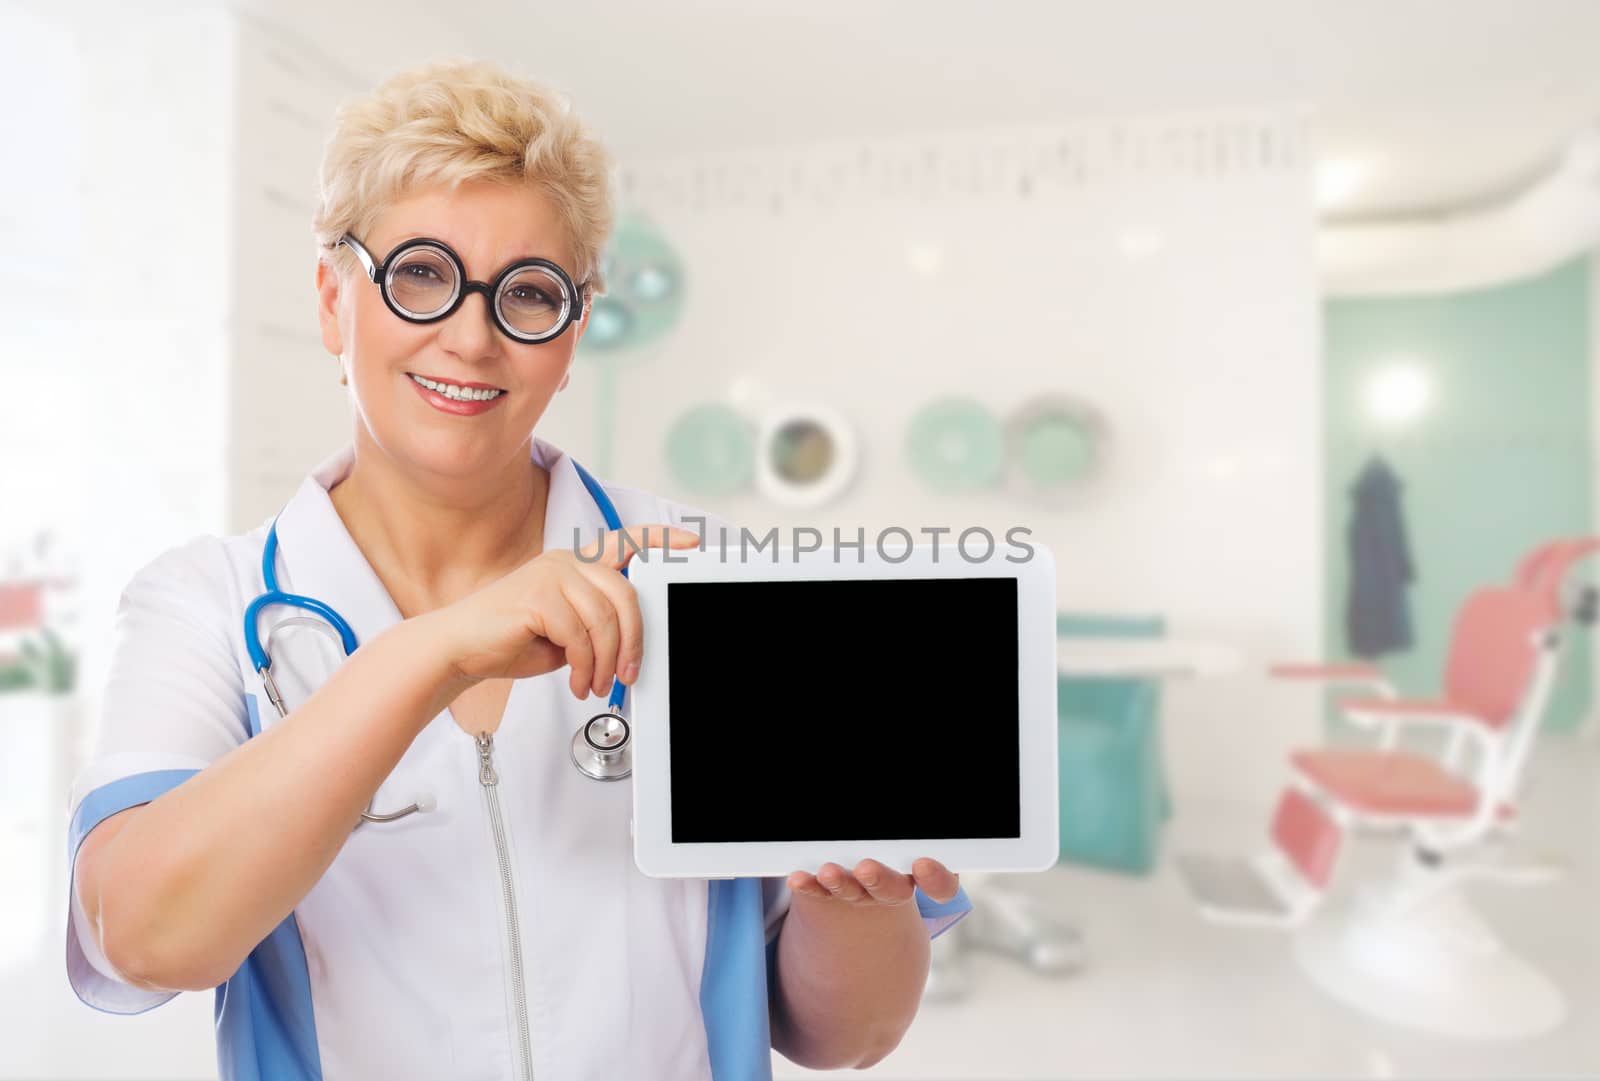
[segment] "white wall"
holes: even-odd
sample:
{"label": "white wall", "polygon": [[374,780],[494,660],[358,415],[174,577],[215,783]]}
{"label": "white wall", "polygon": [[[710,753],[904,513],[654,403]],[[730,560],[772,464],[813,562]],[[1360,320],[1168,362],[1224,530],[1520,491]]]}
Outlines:
{"label": "white wall", "polygon": [[[613,478],[708,506],[749,526],[885,527],[1029,525],[1058,555],[1062,607],[1167,613],[1176,636],[1224,639],[1244,647],[1252,663],[1320,654],[1322,556],[1319,325],[1306,145],[1293,112],[1099,122],[1057,129],[882,141],[630,165],[624,180],[634,207],[652,218],[680,252],[691,276],[688,311],[671,339],[625,366],[618,398]],[[1070,509],[1046,509],[1000,493],[953,499],[923,491],[901,452],[909,417],[932,397],[971,394],[1003,416],[1031,392],[1070,391],[1100,403],[1114,430],[1110,471],[1090,496]],[[816,400],[845,412],[861,435],[863,474],[844,499],[817,512],[778,510],[755,497],[713,501],[677,489],[661,455],[666,430],[680,411],[705,400],[744,401]],[[1312,701],[1250,675],[1170,689],[1168,734],[1179,797],[1264,804],[1282,783],[1284,750],[1317,737]],[[595,457],[597,368],[584,362],[543,423],[541,432],[580,456]],[[932,251],[942,269],[921,273]]]}
{"label": "white wall", "polygon": [[115,8],[68,9],[49,15],[8,8],[3,43],[9,101],[7,145],[33,147],[38,168],[4,168],[5,235],[19,254],[7,263],[0,299],[0,370],[9,392],[0,398],[0,451],[13,466],[0,476],[6,535],[52,525],[61,530],[84,574],[80,599],[86,644],[84,687],[99,686],[100,647],[120,591],[134,570],[161,550],[199,532],[222,528],[227,485],[225,397],[231,371],[231,286],[236,253],[231,229],[234,129],[231,107],[234,65],[230,18],[206,5],[174,3],[153,11],[119,14]]}
{"label": "white wall", "polygon": [[[80,574],[81,689],[51,737],[70,742],[59,777],[71,774],[95,721],[111,625],[119,594],[134,571],[158,552],[200,532],[222,530],[229,477],[225,452],[232,345],[234,86],[232,19],[214,4],[176,0],[159,4],[0,5],[0,81],[5,168],[0,169],[0,232],[12,251],[0,269],[0,449],[9,468],[0,472],[0,536],[8,541],[46,527],[57,530]],[[38,865],[7,858],[0,896],[9,935],[16,936],[18,909],[42,913],[31,950],[0,950],[0,1011],[7,1019],[0,1042],[0,1077],[116,1076],[141,1063],[172,1076],[215,1076],[209,997],[196,995],[145,1016],[106,1022],[75,999],[64,978],[66,790],[52,777],[50,828]],[[35,778],[52,772],[29,742],[3,738],[0,755],[28,753]]]}
{"label": "white wall", "polygon": [[348,396],[338,382],[338,365],[321,344],[316,314],[315,274],[317,251],[310,228],[318,197],[318,167],[338,102],[369,82],[307,40],[268,21],[243,13],[237,24],[237,76],[233,121],[246,137],[239,139],[234,227],[242,254],[235,273],[234,374],[229,405],[230,531],[247,531],[280,510],[304,477],[329,451],[349,438],[351,418]]}

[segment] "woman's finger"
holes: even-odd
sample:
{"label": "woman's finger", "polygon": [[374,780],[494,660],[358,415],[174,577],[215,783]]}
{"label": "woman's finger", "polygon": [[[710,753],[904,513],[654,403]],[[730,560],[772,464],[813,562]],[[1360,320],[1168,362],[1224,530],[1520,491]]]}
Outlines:
{"label": "woman's finger", "polygon": [[701,540],[698,534],[663,523],[624,526],[621,530],[608,531],[583,549],[582,562],[597,563],[620,571],[635,554],[649,559],[648,550],[654,548],[680,549],[700,546]]}
{"label": "woman's finger", "polygon": [[588,697],[588,687],[593,678],[594,652],[587,628],[558,585],[550,599],[540,605],[535,613],[537,624],[535,631],[563,649],[571,670],[569,682],[575,696],[581,699]]}
{"label": "woman's finger", "polygon": [[936,902],[943,903],[947,902],[955,897],[959,888],[959,876],[947,869],[939,861],[924,857],[915,861],[913,865],[913,876],[917,885],[922,891]]}
{"label": "woman's finger", "polygon": [[642,616],[636,590],[622,575],[608,567],[579,564],[580,571],[605,597],[612,608],[618,629],[618,639],[615,671],[618,678],[630,684],[636,679],[643,652]]}
{"label": "woman's finger", "polygon": [[791,874],[786,881],[791,893],[808,895],[822,899],[827,899],[831,897],[830,892],[818,882],[815,876],[808,872],[802,871],[796,871]]}
{"label": "woman's finger", "polygon": [[854,872],[855,878],[876,901],[887,904],[902,904],[911,899],[914,891],[914,884],[910,876],[893,870],[876,860],[866,859],[856,865]]}
{"label": "woman's finger", "polygon": [[822,865],[817,874],[817,879],[835,898],[851,903],[857,903],[871,898],[864,887],[850,874],[837,864],[829,862]]}
{"label": "woman's finger", "polygon": [[604,695],[609,691],[617,670],[620,629],[615,607],[608,596],[586,576],[579,572],[565,577],[560,587],[565,598],[576,612],[585,625],[593,652],[593,666],[589,685],[595,694]]}

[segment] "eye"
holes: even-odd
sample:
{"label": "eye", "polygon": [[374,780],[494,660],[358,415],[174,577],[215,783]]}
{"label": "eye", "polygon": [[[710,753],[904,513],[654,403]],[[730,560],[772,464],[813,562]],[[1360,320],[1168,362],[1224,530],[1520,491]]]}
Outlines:
{"label": "eye", "polygon": [[443,281],[442,275],[432,266],[425,263],[417,262],[402,265],[397,273],[396,277],[405,277],[417,282],[434,282]]}
{"label": "eye", "polygon": [[540,305],[554,307],[558,302],[545,291],[530,285],[516,285],[506,292],[507,297],[514,303],[525,306],[536,306]]}

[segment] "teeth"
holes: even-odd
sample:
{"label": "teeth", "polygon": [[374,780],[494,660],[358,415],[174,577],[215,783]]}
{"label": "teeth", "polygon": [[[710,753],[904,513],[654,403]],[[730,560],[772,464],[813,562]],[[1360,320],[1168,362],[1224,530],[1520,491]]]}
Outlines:
{"label": "teeth", "polygon": [[432,380],[416,375],[411,375],[414,381],[423,386],[453,400],[472,401],[492,399],[504,392],[497,389],[493,390],[468,388]]}

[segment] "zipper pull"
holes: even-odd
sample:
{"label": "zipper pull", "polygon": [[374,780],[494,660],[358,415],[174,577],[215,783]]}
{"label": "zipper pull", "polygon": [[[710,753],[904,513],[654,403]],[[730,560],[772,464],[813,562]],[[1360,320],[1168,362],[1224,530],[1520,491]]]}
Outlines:
{"label": "zipper pull", "polygon": [[480,761],[480,784],[486,787],[497,785],[498,778],[491,759],[493,744],[492,733],[482,732],[475,737]]}

